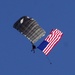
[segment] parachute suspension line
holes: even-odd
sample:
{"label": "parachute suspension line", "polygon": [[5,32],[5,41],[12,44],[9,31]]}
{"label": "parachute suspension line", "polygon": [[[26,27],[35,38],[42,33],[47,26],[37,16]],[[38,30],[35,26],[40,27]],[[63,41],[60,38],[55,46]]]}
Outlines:
{"label": "parachute suspension line", "polygon": [[50,64],[52,64],[52,63],[48,56],[46,56],[46,57]]}

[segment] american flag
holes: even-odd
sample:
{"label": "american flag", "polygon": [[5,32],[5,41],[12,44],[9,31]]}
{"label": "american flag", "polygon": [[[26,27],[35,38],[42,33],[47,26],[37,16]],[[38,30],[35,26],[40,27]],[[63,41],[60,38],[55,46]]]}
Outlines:
{"label": "american flag", "polygon": [[52,49],[57,43],[61,38],[63,34],[60,30],[56,29],[53,29],[50,33],[45,39],[38,47],[41,51],[42,49],[42,52],[46,55],[50,54],[49,53]]}

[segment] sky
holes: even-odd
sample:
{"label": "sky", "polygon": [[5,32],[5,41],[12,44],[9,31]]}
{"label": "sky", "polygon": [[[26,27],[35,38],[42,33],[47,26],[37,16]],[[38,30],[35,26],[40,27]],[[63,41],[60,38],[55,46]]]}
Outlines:
{"label": "sky", "polygon": [[[75,75],[75,0],[0,0],[0,75]],[[32,48],[30,41],[25,37],[18,32],[17,30],[13,28],[13,24],[22,16],[26,16],[33,17],[38,23],[46,32],[46,35],[37,42],[35,43],[37,47],[42,41],[43,41],[46,36],[50,33],[51,29],[56,28],[62,31],[63,32],[63,36],[59,43],[54,47],[48,56],[48,57],[52,63],[53,64],[50,64],[45,55],[38,49],[37,48],[35,53],[31,52],[31,48]]]}

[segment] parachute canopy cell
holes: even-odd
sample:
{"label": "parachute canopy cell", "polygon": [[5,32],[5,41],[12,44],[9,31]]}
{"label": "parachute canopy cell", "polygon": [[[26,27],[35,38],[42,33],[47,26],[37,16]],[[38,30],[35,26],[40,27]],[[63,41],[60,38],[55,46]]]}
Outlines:
{"label": "parachute canopy cell", "polygon": [[24,16],[20,18],[13,26],[13,27],[25,36],[33,43],[37,42],[40,38],[44,36],[46,32],[44,32],[46,31],[39,26],[39,25],[34,19],[27,16]]}

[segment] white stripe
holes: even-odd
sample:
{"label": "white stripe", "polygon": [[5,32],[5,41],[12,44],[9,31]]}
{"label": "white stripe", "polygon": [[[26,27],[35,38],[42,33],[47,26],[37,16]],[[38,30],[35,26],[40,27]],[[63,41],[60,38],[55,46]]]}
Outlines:
{"label": "white stripe", "polygon": [[57,41],[58,37],[57,37],[52,41],[53,42],[49,44],[49,45],[45,51],[45,54],[53,44]]}
{"label": "white stripe", "polygon": [[[47,53],[52,46],[52,44],[53,46],[56,44],[55,42],[57,42],[57,40],[58,38],[55,38],[54,41],[52,43],[49,43],[48,47],[45,49],[44,53]],[[54,43],[55,43],[55,44]],[[53,44],[54,44],[54,45]]]}
{"label": "white stripe", "polygon": [[[45,53],[46,56],[51,50],[54,46],[59,41],[63,33],[59,30],[56,29],[54,31],[52,31],[52,34],[48,35],[48,37],[45,40],[49,41],[50,42],[43,51]],[[48,38],[48,40],[47,39]],[[50,37],[49,36],[50,36]],[[52,37],[51,37],[52,36]]]}
{"label": "white stripe", "polygon": [[48,40],[53,38],[52,34],[53,35],[54,34],[56,30],[53,30],[51,34],[49,35],[48,36],[45,40],[48,42],[50,41]]}
{"label": "white stripe", "polygon": [[[55,39],[55,38],[58,36],[54,35],[54,33],[51,35],[53,35],[50,39],[50,44],[52,44],[52,43]],[[46,49],[48,46],[44,49],[44,51],[48,50]]]}
{"label": "white stripe", "polygon": [[61,37],[59,37],[59,39],[56,39],[53,44],[49,47],[45,53],[46,53],[46,55],[49,53],[51,49],[55,46],[58,41],[59,41]]}
{"label": "white stripe", "polygon": [[47,49],[49,50],[45,53],[47,55],[55,45],[59,40],[61,37],[59,39],[54,42],[54,44],[49,48],[51,49]]}

